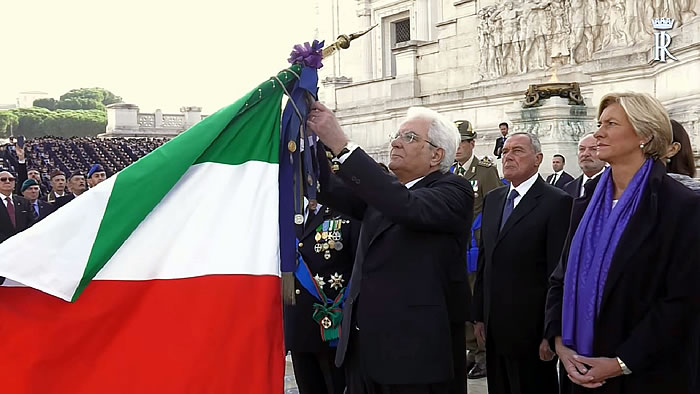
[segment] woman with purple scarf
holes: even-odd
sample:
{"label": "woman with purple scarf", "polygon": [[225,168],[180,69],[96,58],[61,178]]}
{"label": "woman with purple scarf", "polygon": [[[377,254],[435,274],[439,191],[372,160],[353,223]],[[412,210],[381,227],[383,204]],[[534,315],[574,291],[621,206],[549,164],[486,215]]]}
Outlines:
{"label": "woman with purple scarf", "polygon": [[671,124],[667,113],[658,100],[646,94],[622,93],[603,96],[598,112],[599,128],[595,135],[600,159],[611,165],[603,174],[586,186],[585,196],[574,201],[570,229],[559,266],[553,273],[547,301],[545,336],[552,341],[570,382],[562,382],[567,392],[578,393],[690,394],[690,384],[698,373],[698,349],[690,346],[700,334],[697,317],[700,312],[700,234],[696,228],[700,221],[700,198],[668,175],[662,161],[672,141]]}

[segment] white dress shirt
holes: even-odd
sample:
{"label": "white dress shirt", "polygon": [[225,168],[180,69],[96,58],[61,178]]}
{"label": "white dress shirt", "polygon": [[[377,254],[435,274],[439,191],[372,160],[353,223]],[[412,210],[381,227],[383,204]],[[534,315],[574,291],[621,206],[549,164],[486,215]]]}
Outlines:
{"label": "white dress shirt", "polygon": [[599,172],[591,177],[590,178],[584,174],[582,174],[582,179],[579,196],[580,197],[584,196],[585,190],[584,186],[588,180],[594,179],[596,178],[604,172],[605,168],[606,167],[602,167],[604,168]]}
{"label": "white dress shirt", "polygon": [[534,175],[519,185],[520,186],[514,187],[511,182],[510,188],[508,194],[509,195],[512,190],[516,190],[518,192],[518,196],[514,200],[514,209],[526,194],[531,188],[534,184],[539,176],[539,173],[535,173]]}
{"label": "white dress shirt", "polygon": [[11,195],[7,196],[2,193],[0,193],[0,198],[2,201],[6,209],[8,203],[6,199],[7,199],[8,196],[10,198],[10,202],[13,202],[13,199]]}
{"label": "white dress shirt", "polygon": [[418,178],[407,183],[405,185],[406,188],[409,189],[425,177],[425,176]]}
{"label": "white dress shirt", "polygon": [[553,174],[553,178],[551,179],[550,184],[554,185],[558,180],[561,175],[562,175],[563,171],[564,170],[560,170],[562,171],[556,172]]}

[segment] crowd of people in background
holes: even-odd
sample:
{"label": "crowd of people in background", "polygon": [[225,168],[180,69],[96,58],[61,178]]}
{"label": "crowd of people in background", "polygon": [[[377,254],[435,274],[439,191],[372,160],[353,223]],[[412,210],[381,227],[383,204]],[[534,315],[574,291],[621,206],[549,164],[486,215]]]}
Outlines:
{"label": "crowd of people in background", "polygon": [[0,210],[0,242],[40,221],[90,188],[95,186],[109,177],[150,152],[168,140],[163,138],[131,139],[112,139],[108,140],[84,137],[67,139],[52,137],[42,137],[25,141],[11,138],[10,143],[0,146],[0,197],[3,201],[6,210]]}

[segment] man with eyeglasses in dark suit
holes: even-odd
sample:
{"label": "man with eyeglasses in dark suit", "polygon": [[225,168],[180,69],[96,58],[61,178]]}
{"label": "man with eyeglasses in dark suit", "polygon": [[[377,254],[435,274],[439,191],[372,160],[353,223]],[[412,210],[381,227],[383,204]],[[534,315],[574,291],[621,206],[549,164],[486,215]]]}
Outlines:
{"label": "man with eyeglasses in dark suit", "polygon": [[9,171],[0,171],[0,201],[2,201],[2,206],[0,206],[0,243],[33,225],[33,219],[28,201],[22,197],[13,195],[16,179]]}
{"label": "man with eyeglasses in dark suit", "polygon": [[406,119],[392,139],[389,166],[395,177],[383,171],[362,149],[347,138],[331,110],[316,101],[306,123],[333,154],[340,169],[333,176],[327,165],[322,165],[320,202],[362,222],[335,363],[346,367],[348,393],[466,393],[466,359],[465,328],[471,296],[467,280],[466,252],[473,211],[473,188],[466,179],[449,173],[460,138],[455,125],[436,112],[425,108],[409,108]]}

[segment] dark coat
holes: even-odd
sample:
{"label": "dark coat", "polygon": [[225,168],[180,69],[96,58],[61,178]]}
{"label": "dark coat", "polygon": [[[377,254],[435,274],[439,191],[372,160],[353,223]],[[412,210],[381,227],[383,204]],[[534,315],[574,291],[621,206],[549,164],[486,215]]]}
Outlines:
{"label": "dark coat", "polygon": [[359,147],[347,158],[335,177],[329,175],[327,169],[322,172],[321,202],[362,221],[357,252],[336,359],[337,366],[343,363],[351,330],[357,325],[360,351],[357,355],[362,361],[370,378],[380,384],[425,384],[448,381],[453,377],[452,346],[450,322],[466,322],[471,297],[467,280],[466,251],[473,211],[473,190],[468,181],[453,174],[434,172],[426,176],[409,190],[392,176],[384,171]]}
{"label": "dark coat", "polygon": [[77,197],[72,193],[69,193],[57,198],[53,204],[54,204],[54,210],[57,210],[71,201]]}
{"label": "dark coat", "polygon": [[[631,375],[610,379],[595,393],[634,394],[656,393],[673,394],[689,393],[687,384],[698,371],[698,346],[689,346],[700,334],[698,323],[700,308],[700,238],[696,228],[700,220],[700,197],[666,175],[664,166],[657,161],[653,168],[643,196],[620,239],[609,269],[599,314],[595,323],[594,354],[598,357],[620,357],[632,371]],[[546,335],[551,339],[561,335],[562,318],[563,282],[571,241],[587,207],[598,179],[586,186],[586,197],[576,200],[573,207],[571,225],[560,264],[552,276],[547,302]],[[589,392],[574,384],[576,393]]]}
{"label": "dark coat", "polygon": [[[341,289],[337,287],[331,287],[330,280],[332,275],[341,275],[343,289],[349,284],[355,253],[360,224],[353,219],[337,215],[331,210],[321,206],[319,211],[307,224],[298,236],[301,245],[299,250],[310,271],[312,276],[319,275],[324,281],[323,291],[328,298],[335,299]],[[313,304],[320,302],[304,288],[296,278],[295,280],[296,301],[295,305],[287,305],[284,309],[284,321],[285,345],[288,350],[299,352],[319,352],[328,347],[328,343],[322,341],[319,324],[313,320],[312,315],[314,310]],[[324,258],[324,253],[317,253],[314,249],[317,243],[315,239],[317,225],[322,225],[325,220],[332,220],[337,218],[344,221],[340,229],[343,248],[339,251],[331,251],[329,260]]]}
{"label": "dark coat", "polygon": [[[569,174],[565,171],[562,172],[562,173],[553,186],[554,186],[560,189],[563,189],[566,184],[574,180],[574,178]],[[550,174],[546,179],[546,183],[550,184],[552,179],[554,176],[554,174]]]}
{"label": "dark coat", "polygon": [[583,179],[583,175],[582,175],[564,185],[563,190],[568,193],[571,197],[575,199],[580,197],[581,184]]}
{"label": "dark coat", "polygon": [[16,226],[13,227],[4,204],[0,206],[0,244],[12,236],[30,227],[34,222],[31,208],[28,201],[22,197],[13,194],[12,198],[15,206],[15,216]]}
{"label": "dark coat", "polygon": [[478,271],[474,295],[475,320],[486,323],[487,334],[493,339],[495,347],[488,350],[508,355],[536,355],[544,333],[544,311],[549,276],[559,261],[568,226],[572,199],[565,192],[545,183],[540,176],[515,208],[500,232],[500,223],[509,187],[496,189],[487,195],[484,204],[482,231],[482,240],[479,253]]}
{"label": "dark coat", "polygon": [[504,146],[505,140],[508,138],[506,137],[501,136],[496,139],[493,153],[496,157],[500,159],[502,156],[502,151]]}
{"label": "dark coat", "polygon": [[[54,212],[55,208],[53,204],[41,200],[37,200],[38,205],[39,209],[39,215],[35,219],[36,222],[40,221],[50,214]],[[30,202],[30,206],[32,209],[32,214],[34,214],[34,209],[31,205],[31,203]]]}

